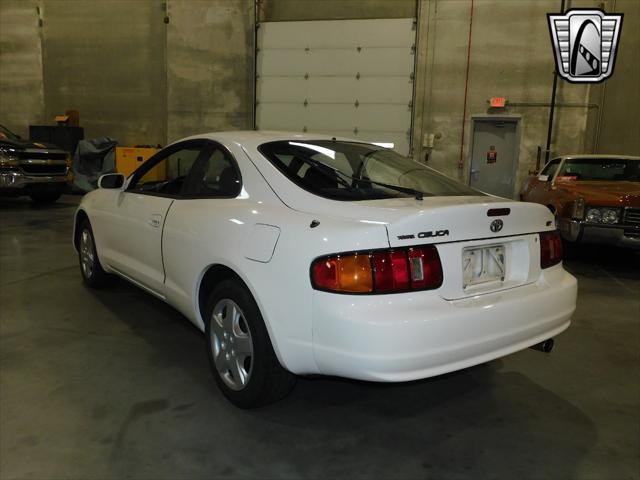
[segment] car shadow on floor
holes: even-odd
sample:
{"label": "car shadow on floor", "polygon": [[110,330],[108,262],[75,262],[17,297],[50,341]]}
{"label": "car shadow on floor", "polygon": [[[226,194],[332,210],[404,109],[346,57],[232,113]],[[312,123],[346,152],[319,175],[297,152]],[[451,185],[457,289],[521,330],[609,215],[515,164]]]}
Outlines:
{"label": "car shadow on floor", "polygon": [[81,199],[81,196],[71,195],[64,195],[54,203],[36,203],[26,196],[22,197],[0,197],[0,212],[21,211],[29,211],[40,210],[44,211],[49,210],[57,210],[67,208],[76,208]]}
{"label": "car shadow on floor", "polygon": [[564,264],[567,270],[574,274],[591,278],[605,276],[609,276],[615,280],[627,280],[640,281],[640,250],[623,249],[600,245],[578,245],[564,246]]}
{"label": "car shadow on floor", "polygon": [[[145,421],[144,425],[128,422],[126,434],[119,434],[118,447],[111,456],[118,472],[144,476],[149,473],[134,460],[142,455],[168,475],[181,475],[173,462],[171,450],[178,441],[174,436],[187,436],[179,445],[182,463],[190,462],[192,478],[198,477],[200,469],[212,475],[216,472],[230,476],[297,477],[375,477],[540,478],[573,478],[583,458],[597,441],[597,432],[592,420],[569,401],[516,370],[509,370],[501,360],[421,381],[396,384],[369,383],[329,377],[300,378],[291,394],[277,403],[255,410],[243,411],[229,404],[216,387],[210,374],[202,335],[186,318],[164,303],[117,278],[109,289],[98,291],[87,290],[152,349],[157,368],[168,369],[183,377],[171,381],[207,384],[196,397],[176,392],[173,398],[153,400],[165,407]],[[147,436],[162,438],[167,449],[149,448],[129,440]],[[243,467],[238,466],[236,449],[240,442],[251,457]],[[187,411],[174,412],[176,405],[191,405]]]}

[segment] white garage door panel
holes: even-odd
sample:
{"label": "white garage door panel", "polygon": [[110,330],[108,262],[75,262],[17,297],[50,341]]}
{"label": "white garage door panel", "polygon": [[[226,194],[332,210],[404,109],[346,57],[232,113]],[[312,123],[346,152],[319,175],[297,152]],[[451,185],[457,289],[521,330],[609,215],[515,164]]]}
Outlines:
{"label": "white garage door panel", "polygon": [[258,70],[261,77],[277,76],[303,76],[307,74],[311,76],[347,76],[355,78],[357,74],[366,75],[388,76],[393,75],[409,77],[413,71],[413,64],[414,56],[407,52],[407,49],[391,48],[374,48],[370,49],[365,47],[359,53],[355,48],[337,50],[323,49],[306,51],[302,50],[263,50],[259,52]]}
{"label": "white garage door panel", "polygon": [[259,104],[257,111],[257,115],[256,122],[261,130],[285,130],[302,131],[300,124],[304,122],[305,114],[305,107],[301,104],[290,104],[271,103],[267,104]]}
{"label": "white garage door panel", "polygon": [[258,53],[257,69],[259,78],[274,76],[298,76],[302,77],[307,73],[307,69],[308,54],[303,50],[295,50],[291,49],[285,50],[271,50],[262,48]]}
{"label": "white garage door panel", "polygon": [[401,131],[406,134],[406,130],[395,130],[389,126],[398,125],[402,125],[406,117],[410,114],[410,110],[407,105],[369,105],[365,104],[360,106],[357,110],[355,115],[357,124],[359,130],[396,131]]}
{"label": "white garage door panel", "polygon": [[413,19],[377,19],[365,20],[283,22],[262,23],[258,31],[258,49],[256,86],[257,96],[256,123],[259,129],[282,129],[323,133],[394,144],[399,152],[408,154],[413,84],[415,30]]}
{"label": "white garage door panel", "polygon": [[264,99],[263,102],[291,102],[302,103],[306,100],[312,103],[355,103],[355,98],[360,103],[390,103],[401,104],[411,98],[412,92],[412,84],[406,77],[402,77],[402,81],[394,77],[363,77],[359,79],[343,77],[319,78],[311,78],[307,79],[296,77],[267,77],[257,79],[258,97]]}
{"label": "white garage door panel", "polygon": [[309,102],[316,103],[334,103],[349,104],[357,95],[357,81],[355,78],[341,77],[317,78],[311,78],[306,81],[307,89],[306,95],[302,100],[308,99]]}
{"label": "white garage door panel", "polygon": [[333,129],[350,131],[353,137],[354,122],[353,115],[353,106],[347,105],[312,104],[307,107],[307,114],[305,120],[305,124],[309,132],[316,132],[319,130],[333,130]]}
{"label": "white garage door panel", "polygon": [[355,138],[356,140],[380,143],[392,143],[396,145],[396,149],[406,147],[406,137],[404,132],[394,134],[393,132],[365,131],[358,132],[358,135],[354,135],[353,131],[343,130],[336,130],[326,131],[316,130],[314,133],[333,135],[337,137]]}
{"label": "white garage door panel", "polygon": [[294,77],[268,77],[264,78],[258,78],[256,86],[257,90],[257,98],[262,99],[262,102],[289,102],[294,101],[303,103],[307,95],[307,84],[304,78]]}
{"label": "white garage door panel", "polygon": [[406,79],[410,77],[414,69],[414,55],[412,55],[410,50],[395,48],[381,48],[363,48],[359,55],[360,55],[357,65],[358,71],[363,75],[379,75],[383,76],[394,75],[403,75]]}
{"label": "white garage door panel", "polygon": [[391,103],[404,104],[408,106],[413,93],[413,84],[407,76],[399,77],[362,77],[359,81],[357,95],[358,100],[362,103],[372,102],[373,103]]}
{"label": "white garage door panel", "polygon": [[259,36],[268,36],[268,48],[294,48],[295,45],[312,48],[329,48],[352,47],[356,44],[374,46],[404,47],[413,43],[415,38],[415,33],[413,29],[413,19],[375,19],[371,20],[308,21],[294,22],[262,22],[258,31]]}
{"label": "white garage door panel", "polygon": [[408,142],[405,131],[396,133],[386,131],[382,132],[378,131],[368,131],[364,130],[358,134],[357,139],[365,141],[380,143],[391,143],[395,145],[394,149],[397,151],[403,151],[408,149]]}

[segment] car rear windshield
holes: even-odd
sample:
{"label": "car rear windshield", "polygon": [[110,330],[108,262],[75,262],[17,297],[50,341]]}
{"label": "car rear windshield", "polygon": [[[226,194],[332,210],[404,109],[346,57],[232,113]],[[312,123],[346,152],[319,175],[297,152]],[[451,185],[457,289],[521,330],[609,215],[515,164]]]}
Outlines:
{"label": "car rear windshield", "polygon": [[296,141],[292,140],[263,143],[258,149],[267,159],[292,181],[306,190],[320,196],[337,200],[364,200],[418,196],[475,196],[483,194],[444,175],[422,164],[402,156],[392,150],[371,144],[352,142],[327,140],[309,141]]}
{"label": "car rear windshield", "polygon": [[568,179],[579,181],[640,181],[640,160],[627,159],[595,158],[582,158],[578,159],[569,159],[565,161],[559,175]]}

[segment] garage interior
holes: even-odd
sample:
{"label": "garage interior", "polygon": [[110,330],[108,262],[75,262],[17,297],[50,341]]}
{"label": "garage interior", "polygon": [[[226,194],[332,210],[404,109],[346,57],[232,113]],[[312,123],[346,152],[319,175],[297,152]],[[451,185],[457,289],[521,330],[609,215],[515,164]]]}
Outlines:
{"label": "garage interior", "polygon": [[[406,384],[378,384],[331,378],[301,378],[292,395],[274,405],[251,411],[238,410],[225,400],[211,380],[201,333],[175,310],[126,282],[118,281],[107,291],[92,291],[82,286],[71,238],[74,211],[82,196],[69,194],[49,206],[35,206],[26,198],[0,198],[0,479],[57,478],[640,478],[640,254],[636,251],[594,246],[576,249],[565,261],[565,267],[579,279],[579,297],[573,322],[548,355],[531,349],[463,371]],[[567,1],[564,8],[600,8],[625,15],[614,75],[602,84],[557,83],[554,120],[548,130],[555,67],[545,15],[560,11],[561,0],[0,0],[0,123],[27,139],[30,125],[51,124],[55,116],[70,109],[79,111],[85,138],[109,137],[124,145],[162,145],[199,132],[260,128],[332,133],[395,145],[398,151],[473,186],[473,150],[490,128],[513,128],[514,140],[497,149],[511,149],[513,176],[501,194],[516,199],[526,178],[552,156],[570,153],[640,154],[640,4],[637,0]],[[309,42],[331,39],[326,60],[316,58]],[[507,99],[504,108],[489,105],[494,97]]]}

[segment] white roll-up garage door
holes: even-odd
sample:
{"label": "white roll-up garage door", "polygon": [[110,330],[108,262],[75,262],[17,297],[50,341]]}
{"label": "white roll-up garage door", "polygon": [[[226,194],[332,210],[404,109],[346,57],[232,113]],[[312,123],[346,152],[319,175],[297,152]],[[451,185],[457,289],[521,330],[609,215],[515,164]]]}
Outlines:
{"label": "white roll-up garage door", "polygon": [[414,19],[377,19],[363,20],[276,22],[261,22],[258,31],[258,44],[256,91],[257,98],[256,125],[260,130],[289,130],[303,132],[323,133],[394,145],[397,151],[405,154],[409,152],[412,109],[415,45],[415,33]]}

